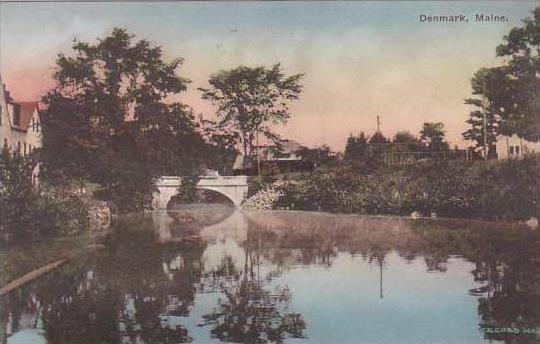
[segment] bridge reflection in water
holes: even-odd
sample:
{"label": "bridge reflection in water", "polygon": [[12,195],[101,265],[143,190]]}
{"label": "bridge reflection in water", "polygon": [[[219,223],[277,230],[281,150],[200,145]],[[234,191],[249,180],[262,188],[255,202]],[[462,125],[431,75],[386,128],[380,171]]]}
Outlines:
{"label": "bridge reflection in water", "polygon": [[[150,216],[130,217],[116,222],[102,250],[90,252],[14,292],[0,298],[0,330],[0,342],[9,344],[182,343],[238,342],[243,343],[350,343],[352,339],[359,343],[400,343],[538,343],[540,293],[537,282],[540,278],[539,233],[502,224],[439,220],[415,220],[282,211],[243,211],[221,205],[184,205],[177,211],[157,211]],[[522,333],[495,333],[498,328],[524,329]]]}
{"label": "bridge reflection in water", "polygon": [[[160,242],[188,241],[197,238],[208,241],[224,240],[226,237],[241,242],[247,239],[248,224],[246,216],[242,211],[236,208],[223,205],[207,205],[202,210],[197,206],[186,206],[174,211],[168,211],[162,210],[153,212],[153,221],[158,240]],[[211,206],[212,212],[207,211]]]}

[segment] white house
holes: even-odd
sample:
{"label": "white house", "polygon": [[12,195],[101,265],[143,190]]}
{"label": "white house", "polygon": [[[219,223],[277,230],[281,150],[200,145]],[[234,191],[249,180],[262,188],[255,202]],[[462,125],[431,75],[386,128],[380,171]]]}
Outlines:
{"label": "white house", "polygon": [[38,102],[17,102],[12,100],[5,86],[0,79],[0,147],[6,147],[13,152],[18,152],[23,155],[28,155],[36,149],[42,147],[42,133],[39,114],[39,109]]}
{"label": "white house", "polygon": [[273,143],[269,143],[255,148],[254,152],[255,158],[258,151],[260,149],[261,159],[267,161],[298,161],[302,160],[300,153],[305,147],[296,141],[291,139],[285,139],[280,141],[279,146]]}
{"label": "white house", "polygon": [[523,139],[514,134],[515,135],[509,136],[499,135],[497,138],[496,147],[496,151],[499,159],[503,159],[520,158],[528,154],[536,154],[540,153],[540,142],[534,142]]}

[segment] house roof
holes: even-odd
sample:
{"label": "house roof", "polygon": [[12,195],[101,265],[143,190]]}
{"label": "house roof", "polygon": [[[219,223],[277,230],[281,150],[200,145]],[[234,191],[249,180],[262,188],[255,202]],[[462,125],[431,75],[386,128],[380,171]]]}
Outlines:
{"label": "house roof", "polygon": [[[300,150],[305,147],[305,146],[301,144],[295,140],[291,139],[284,139],[280,141],[280,145],[282,153],[292,153],[297,151]],[[276,145],[275,143],[265,138],[262,138],[259,147],[264,148],[275,147]]]}
{"label": "house roof", "polygon": [[298,151],[305,147],[298,142],[294,140],[288,139],[289,140],[285,140],[281,141],[282,152],[285,153],[293,153]]}
{"label": "house roof", "polygon": [[[13,127],[20,130],[27,131],[30,125],[34,112],[38,107],[37,102],[31,101],[27,101],[23,102],[12,102],[12,104],[16,106],[20,106],[20,124],[16,125],[13,123]],[[13,117],[11,121],[13,122]]]}

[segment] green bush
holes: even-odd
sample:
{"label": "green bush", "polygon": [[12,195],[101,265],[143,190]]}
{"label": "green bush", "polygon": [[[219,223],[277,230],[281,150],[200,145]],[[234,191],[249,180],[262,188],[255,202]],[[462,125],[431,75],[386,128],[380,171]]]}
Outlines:
{"label": "green bush", "polygon": [[0,175],[0,228],[2,237],[10,236],[23,239],[33,239],[44,236],[63,234],[88,228],[89,220],[87,209],[83,201],[78,197],[68,192],[48,188],[42,184],[38,186],[32,182],[32,172],[37,164],[32,157],[22,157],[18,155],[11,155],[7,150],[3,150],[0,159],[0,164],[2,168]]}
{"label": "green bush", "polygon": [[350,166],[341,166],[330,172],[322,173],[316,172],[309,176],[284,184],[281,189],[283,195],[277,202],[276,207],[306,210],[319,210],[350,213],[406,215],[416,211],[428,216],[434,211],[438,216],[451,217],[501,219],[527,219],[533,216],[538,216],[538,159],[526,158],[522,160],[512,160],[501,162],[479,162],[472,165],[438,162],[417,164],[401,169],[380,169],[367,172],[356,170]]}
{"label": "green bush", "polygon": [[260,177],[256,176],[257,177],[250,177],[248,181],[248,198],[256,194],[260,191],[267,188],[275,182],[276,178],[272,176],[264,176]]}

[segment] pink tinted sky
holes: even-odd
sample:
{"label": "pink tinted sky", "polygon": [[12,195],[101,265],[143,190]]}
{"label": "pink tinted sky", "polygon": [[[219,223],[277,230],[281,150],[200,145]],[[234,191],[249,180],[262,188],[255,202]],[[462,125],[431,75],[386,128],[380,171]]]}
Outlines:
{"label": "pink tinted sky", "polygon": [[[291,106],[293,115],[286,126],[277,128],[279,133],[311,146],[327,143],[334,149],[341,150],[349,133],[365,132],[370,135],[376,128],[376,115],[381,116],[383,135],[392,136],[397,130],[408,130],[417,135],[424,121],[441,121],[445,123],[449,141],[462,146],[466,144],[461,137],[470,108],[462,103],[470,94],[470,78],[479,67],[498,65],[501,61],[495,57],[495,48],[505,34],[527,16],[534,7],[535,1],[513,2],[391,2],[251,2],[63,3],[40,3],[2,2],[0,9],[0,67],[2,79],[17,100],[38,99],[51,85],[56,55],[61,52],[69,55],[73,38],[91,41],[109,32],[115,26],[124,27],[136,35],[163,47],[166,58],[181,56],[186,60],[180,72],[193,81],[182,100],[207,117],[213,117],[213,108],[201,99],[196,87],[205,86],[209,75],[221,69],[233,68],[239,65],[270,65],[280,62],[287,73],[305,73],[302,98]],[[435,15],[467,15],[469,23],[423,23],[418,20],[420,14]],[[508,22],[479,23],[474,20],[475,14],[507,15]]]}

